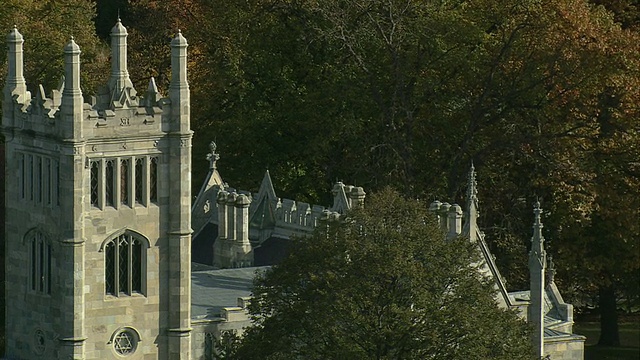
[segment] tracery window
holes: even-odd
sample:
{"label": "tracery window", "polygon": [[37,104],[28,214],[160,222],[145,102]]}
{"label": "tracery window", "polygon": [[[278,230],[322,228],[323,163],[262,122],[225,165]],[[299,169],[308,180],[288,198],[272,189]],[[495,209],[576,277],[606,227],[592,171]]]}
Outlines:
{"label": "tracery window", "polygon": [[142,293],[143,271],[143,239],[132,233],[126,232],[106,243],[104,247],[105,259],[105,290],[106,294],[115,296],[130,295],[137,293]]}
{"label": "tracery window", "polygon": [[89,191],[91,204],[93,208],[102,209],[109,207],[119,208],[123,206],[147,206],[151,203],[157,203],[158,193],[158,156],[146,156],[132,157],[120,157],[101,159],[89,159],[87,167],[90,173]]}
{"label": "tracery window", "polygon": [[31,290],[40,293],[47,294],[51,294],[51,245],[47,238],[39,231],[34,231],[28,236],[27,240],[30,247],[30,286]]}

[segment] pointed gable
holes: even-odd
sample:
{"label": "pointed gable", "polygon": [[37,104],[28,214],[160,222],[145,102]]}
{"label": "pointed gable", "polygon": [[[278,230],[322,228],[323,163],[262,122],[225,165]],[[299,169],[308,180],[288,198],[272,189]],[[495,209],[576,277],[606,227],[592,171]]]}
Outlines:
{"label": "pointed gable", "polygon": [[276,204],[279,202],[273,186],[269,171],[267,170],[265,174],[255,201],[255,205],[250,216],[250,227],[256,227],[260,229],[273,228],[276,222],[275,212]]}
{"label": "pointed gable", "polygon": [[351,207],[350,199],[346,194],[351,191],[352,186],[345,185],[341,182],[337,182],[332,189],[332,193],[334,197],[333,206],[329,209],[332,211],[337,212],[341,214],[345,214]]}

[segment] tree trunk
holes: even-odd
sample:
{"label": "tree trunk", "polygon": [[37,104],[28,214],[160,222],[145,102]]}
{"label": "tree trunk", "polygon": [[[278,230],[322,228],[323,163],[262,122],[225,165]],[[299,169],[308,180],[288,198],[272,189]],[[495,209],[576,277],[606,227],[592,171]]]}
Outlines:
{"label": "tree trunk", "polygon": [[615,292],[615,289],[613,285],[599,286],[600,325],[601,331],[598,345],[603,346],[620,346],[617,308]]}

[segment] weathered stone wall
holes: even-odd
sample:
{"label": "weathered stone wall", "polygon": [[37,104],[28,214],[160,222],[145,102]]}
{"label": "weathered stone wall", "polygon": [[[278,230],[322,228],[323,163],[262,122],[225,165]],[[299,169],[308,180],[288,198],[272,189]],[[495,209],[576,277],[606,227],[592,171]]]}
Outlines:
{"label": "weathered stone wall", "polygon": [[[7,353],[8,358],[81,359],[120,359],[123,355],[116,352],[116,344],[122,344],[115,335],[124,330],[127,334],[128,359],[190,359],[190,210],[191,132],[189,128],[189,91],[186,79],[186,40],[179,33],[172,41],[172,82],[168,98],[160,98],[152,78],[144,96],[139,98],[131,85],[126,67],[126,30],[119,21],[112,31],[112,71],[108,86],[85,103],[80,88],[80,48],[72,39],[65,47],[65,80],[63,93],[55,90],[48,99],[41,87],[34,98],[27,92],[22,73],[22,35],[15,29],[9,34],[9,73],[3,101],[2,133],[6,138],[6,175],[7,189],[6,245]],[[107,267],[106,243],[126,233],[140,240],[140,257],[134,259],[132,248],[110,257],[114,262]],[[114,279],[107,269],[114,269],[123,281],[111,280],[115,290],[107,291],[107,278]],[[118,268],[126,263],[142,265],[138,276],[132,273],[134,266]],[[142,159],[140,171],[136,177],[136,159]],[[32,244],[43,244],[32,247],[31,237],[45,240]],[[129,165],[121,167],[120,159],[129,160]],[[126,290],[117,292],[118,285]]]}
{"label": "weathered stone wall", "polygon": [[544,348],[544,354],[549,355],[551,360],[584,360],[584,338],[580,336],[576,336],[571,339],[564,339],[556,341],[545,341]]}

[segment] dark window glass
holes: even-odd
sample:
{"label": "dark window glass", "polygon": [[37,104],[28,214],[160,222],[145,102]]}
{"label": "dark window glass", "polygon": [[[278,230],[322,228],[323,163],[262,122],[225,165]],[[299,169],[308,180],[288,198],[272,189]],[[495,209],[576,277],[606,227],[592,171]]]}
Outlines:
{"label": "dark window glass", "polygon": [[35,291],[36,290],[37,278],[37,242],[35,238],[33,238],[31,244],[31,289]]}
{"label": "dark window glass", "polygon": [[144,160],[143,158],[137,158],[135,161],[135,202],[141,204],[143,203],[143,182],[144,174],[143,170]]}
{"label": "dark window glass", "polygon": [[115,181],[114,172],[114,159],[109,159],[111,160],[106,160],[105,165],[105,200],[107,206],[114,206],[114,179]]}
{"label": "dark window glass", "polygon": [[105,285],[107,294],[116,295],[116,273],[115,268],[116,264],[116,250],[115,242],[111,241],[106,245],[105,250]]}
{"label": "dark window glass", "polygon": [[142,293],[143,253],[143,248],[141,240],[130,234],[126,233],[119,236],[105,245],[105,290],[107,294],[119,296],[124,295],[130,295],[133,293]]}
{"label": "dark window glass", "polygon": [[140,242],[138,239],[132,238],[131,255],[131,270],[132,292],[142,293],[142,273],[141,269],[142,263],[142,247]]}
{"label": "dark window glass", "polygon": [[51,264],[52,260],[51,253],[51,248],[50,244],[46,244],[46,260],[47,258],[46,265],[46,275],[47,273],[46,282],[47,294],[51,294]]}
{"label": "dark window glass", "polygon": [[128,236],[123,235],[119,237],[119,244],[118,248],[119,252],[119,269],[118,273],[119,281],[119,292],[129,294],[131,293],[128,283],[130,263],[129,254],[130,247],[129,240]]}
{"label": "dark window glass", "polygon": [[120,188],[121,204],[127,205],[129,202],[129,179],[130,159],[120,159]]}
{"label": "dark window glass", "polygon": [[91,161],[90,165],[91,177],[91,205],[95,207],[99,207],[99,161]]}
{"label": "dark window glass", "polygon": [[30,238],[30,276],[31,290],[41,293],[50,294],[51,292],[51,261],[52,263],[51,254],[52,256],[51,246],[41,232],[33,232]]}
{"label": "dark window glass", "polygon": [[157,204],[157,179],[158,161],[157,157],[153,157],[150,159],[149,174],[149,191],[150,201]]}

